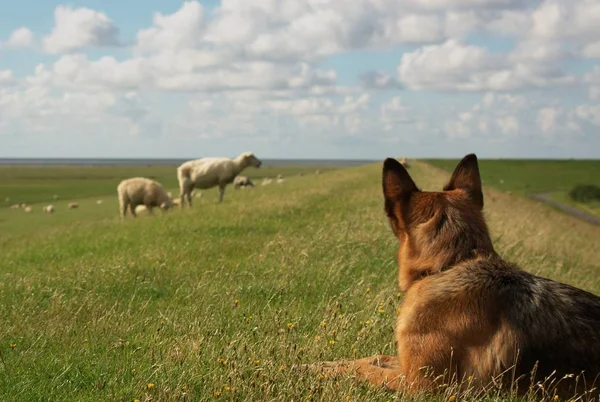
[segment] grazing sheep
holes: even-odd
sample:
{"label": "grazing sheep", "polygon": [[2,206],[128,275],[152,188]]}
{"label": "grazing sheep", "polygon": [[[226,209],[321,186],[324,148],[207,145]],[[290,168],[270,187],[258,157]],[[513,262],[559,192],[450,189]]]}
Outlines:
{"label": "grazing sheep", "polygon": [[20,207],[22,208],[26,208],[27,206],[27,204],[25,203],[21,203]]}
{"label": "grazing sheep", "polygon": [[68,204],[68,208],[71,209],[75,209],[79,207],[79,204],[76,202],[72,202]]}
{"label": "grazing sheep", "polygon": [[31,213],[33,209],[32,208],[31,206],[26,206],[23,208],[26,213]]}
{"label": "grazing sheep", "polygon": [[285,181],[285,177],[284,179],[283,175],[279,174],[277,177],[277,184],[280,184],[284,182]]}
{"label": "grazing sheep", "polygon": [[47,205],[42,208],[43,212],[52,214],[53,212],[54,214],[55,209],[53,205]]}
{"label": "grazing sheep", "polygon": [[404,168],[408,169],[410,166],[410,165],[407,158],[405,156],[400,162]]}
{"label": "grazing sheep", "polygon": [[318,175],[320,175],[321,171],[320,170],[316,170],[315,174]]}
{"label": "grazing sheep", "polygon": [[172,201],[173,205],[178,206],[180,205],[180,199],[178,198],[174,199],[172,199]]}
{"label": "grazing sheep", "polygon": [[125,218],[128,207],[133,216],[136,217],[136,207],[143,204],[147,209],[149,214],[153,215],[152,208],[157,207],[164,211],[167,210],[173,206],[173,202],[161,184],[153,180],[140,177],[135,177],[121,181],[117,188],[120,207],[120,212],[121,218]]}
{"label": "grazing sheep", "polygon": [[272,179],[267,177],[263,179],[262,184],[264,186],[268,185],[272,183]]}
{"label": "grazing sheep", "polygon": [[98,200],[97,199],[96,204],[99,205],[103,204],[103,200]]}
{"label": "grazing sheep", "polygon": [[9,207],[12,209],[19,209],[21,208],[21,204],[14,204]]}
{"label": "grazing sheep", "polygon": [[245,176],[237,176],[234,180],[234,187],[236,190],[240,188],[250,187],[254,187],[254,184],[251,179]]}
{"label": "grazing sheep", "polygon": [[177,168],[177,173],[180,189],[180,193],[181,207],[183,207],[186,197],[190,208],[192,205],[192,196],[191,194],[194,189],[208,189],[219,185],[219,203],[222,203],[226,186],[233,182],[234,178],[249,166],[259,168],[262,163],[252,152],[244,152],[234,159],[219,157],[203,158],[185,162]]}

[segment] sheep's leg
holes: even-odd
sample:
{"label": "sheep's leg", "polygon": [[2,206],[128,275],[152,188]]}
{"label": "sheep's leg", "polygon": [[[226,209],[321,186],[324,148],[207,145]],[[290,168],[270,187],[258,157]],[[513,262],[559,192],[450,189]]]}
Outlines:
{"label": "sheep's leg", "polygon": [[129,204],[130,210],[131,213],[133,217],[137,217],[135,210],[136,206],[132,203],[133,204]]}
{"label": "sheep's leg", "polygon": [[189,207],[193,206],[192,205],[192,194],[193,188],[190,188],[187,193],[187,199]]}
{"label": "sheep's leg", "polygon": [[124,219],[126,215],[128,206],[126,202],[125,201],[121,201],[123,202],[120,202],[120,214],[122,219]]}
{"label": "sheep's leg", "polygon": [[218,203],[222,203],[226,186],[227,185],[220,185],[219,188],[219,199]]}

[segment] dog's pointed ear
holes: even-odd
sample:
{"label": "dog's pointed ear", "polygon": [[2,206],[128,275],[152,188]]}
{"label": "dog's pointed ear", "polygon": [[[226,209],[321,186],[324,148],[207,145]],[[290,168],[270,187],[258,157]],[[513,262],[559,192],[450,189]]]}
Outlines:
{"label": "dog's pointed ear", "polygon": [[449,182],[443,189],[445,191],[449,191],[458,189],[465,190],[469,196],[469,197],[481,210],[483,207],[483,201],[482,184],[478,164],[478,160],[475,154],[472,153],[465,156],[459,163],[455,169]]}
{"label": "dog's pointed ear", "polygon": [[382,176],[383,192],[385,200],[385,211],[396,235],[402,230],[406,230],[407,220],[408,205],[412,194],[419,191],[416,185],[403,165],[393,158],[386,158],[383,165],[383,172]]}

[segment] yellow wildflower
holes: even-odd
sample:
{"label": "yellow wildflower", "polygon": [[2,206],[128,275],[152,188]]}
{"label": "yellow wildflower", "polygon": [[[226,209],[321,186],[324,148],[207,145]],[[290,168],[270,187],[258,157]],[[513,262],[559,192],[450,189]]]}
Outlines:
{"label": "yellow wildflower", "polygon": [[335,344],[335,340],[331,339],[329,342],[330,345],[334,345]]}
{"label": "yellow wildflower", "polygon": [[454,402],[456,399],[457,398],[453,395],[449,397],[448,401],[450,402]]}
{"label": "yellow wildflower", "polygon": [[260,360],[256,359],[254,361],[255,366],[256,364],[257,366],[260,362]]}
{"label": "yellow wildflower", "polygon": [[367,287],[366,289],[366,293],[369,293],[371,291],[370,287]]}
{"label": "yellow wildflower", "polygon": [[224,390],[226,391],[230,391],[231,390],[230,386],[226,385],[225,387],[224,385]]}
{"label": "yellow wildflower", "polygon": [[11,349],[15,349],[16,347],[16,343],[11,343],[10,346]]}
{"label": "yellow wildflower", "polygon": [[218,397],[219,396],[221,395],[221,391],[215,391],[214,395]]}
{"label": "yellow wildflower", "polygon": [[151,390],[152,389],[153,389],[155,385],[152,383],[148,383],[147,385],[147,389]]}
{"label": "yellow wildflower", "polygon": [[287,328],[290,329],[293,327],[293,323],[287,323]]}
{"label": "yellow wildflower", "polygon": [[236,299],[234,301],[234,307],[237,307],[239,305],[239,301],[240,300]]}
{"label": "yellow wildflower", "polygon": [[326,327],[327,325],[326,321],[322,321],[320,325],[322,326],[320,327]]}

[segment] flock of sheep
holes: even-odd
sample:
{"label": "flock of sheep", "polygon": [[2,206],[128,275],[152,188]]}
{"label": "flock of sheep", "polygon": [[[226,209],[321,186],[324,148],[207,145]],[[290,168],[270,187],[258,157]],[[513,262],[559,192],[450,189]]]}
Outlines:
{"label": "flock of sheep", "polygon": [[[207,157],[185,162],[177,168],[177,177],[179,184],[180,195],[178,199],[173,199],[172,194],[166,191],[160,183],[149,178],[137,177],[122,180],[117,187],[121,218],[125,218],[128,209],[132,216],[136,217],[138,212],[146,209],[151,216],[156,206],[162,210],[167,210],[177,205],[184,207],[186,200],[190,208],[192,204],[192,196],[195,189],[208,189],[219,186],[219,195],[218,202],[222,203],[225,190],[228,184],[233,183],[235,189],[250,187],[254,187],[254,183],[248,177],[240,176],[241,172],[249,167],[259,168],[263,163],[251,152],[245,152],[233,159],[222,157]],[[22,208],[26,212],[32,212],[32,207],[25,204],[15,204],[10,208]],[[42,207],[44,213],[54,213],[55,207],[51,204]],[[272,178],[265,178],[262,183],[263,187],[273,182]],[[280,173],[275,180],[278,184],[286,181]],[[78,208],[78,204],[74,202],[68,204],[69,209]],[[400,162],[408,169],[408,162],[405,158]],[[103,200],[98,200],[96,204],[101,204]],[[318,169],[315,174],[321,174]],[[59,199],[56,194],[53,199]]]}

